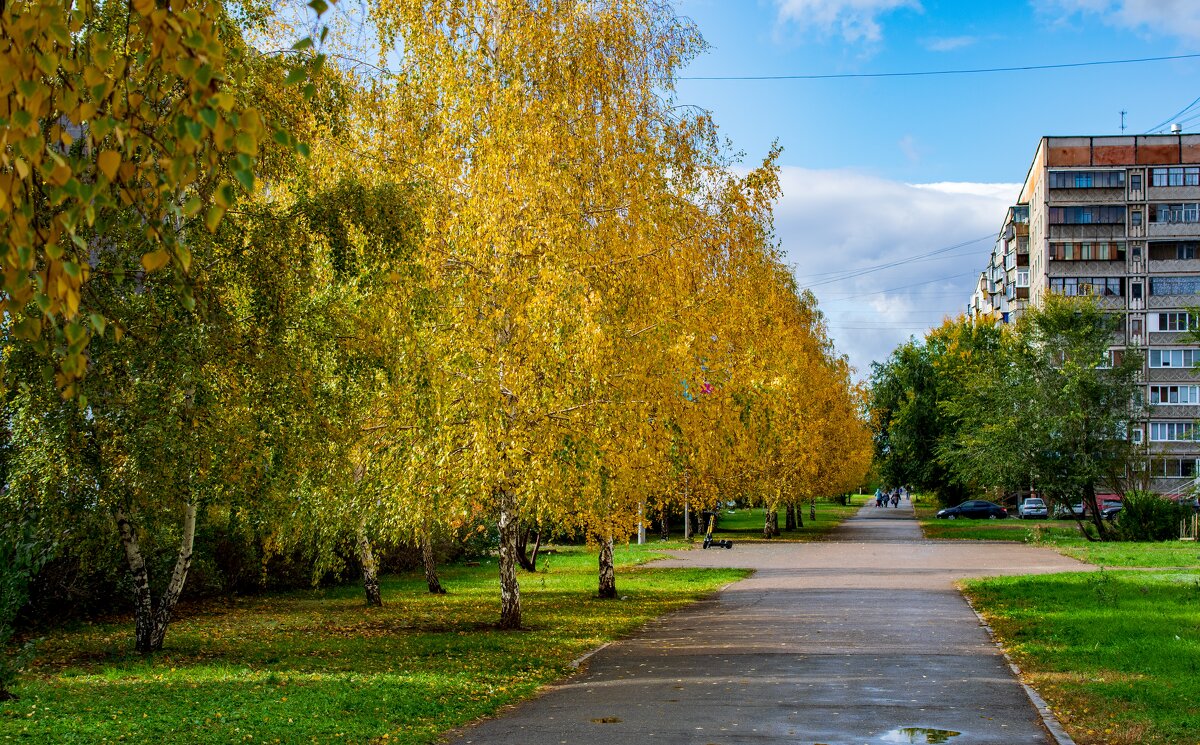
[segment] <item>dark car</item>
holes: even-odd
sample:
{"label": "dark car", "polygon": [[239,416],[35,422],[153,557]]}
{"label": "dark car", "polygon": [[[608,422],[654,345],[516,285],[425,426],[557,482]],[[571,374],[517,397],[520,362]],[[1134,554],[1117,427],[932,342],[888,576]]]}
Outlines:
{"label": "dark car", "polygon": [[982,500],[969,500],[957,506],[941,510],[937,514],[937,518],[950,519],[957,519],[961,518],[972,519],[998,519],[1007,518],[1008,514],[1005,508],[991,502]]}
{"label": "dark car", "polygon": [[1113,520],[1123,509],[1123,504],[1118,502],[1119,503],[1110,503],[1104,506],[1100,510],[1100,516],[1106,520]]}

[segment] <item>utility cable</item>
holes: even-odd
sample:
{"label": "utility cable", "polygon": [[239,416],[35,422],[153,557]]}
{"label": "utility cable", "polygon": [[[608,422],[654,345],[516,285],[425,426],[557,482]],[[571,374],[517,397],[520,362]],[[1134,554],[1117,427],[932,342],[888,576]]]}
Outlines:
{"label": "utility cable", "polygon": [[1200,96],[1199,96],[1180,111],[1162,122],[1146,131],[1145,134],[1161,131],[1165,127],[1173,122],[1177,122],[1178,118],[1182,116],[1196,106],[1200,101]]}
{"label": "utility cable", "polygon": [[858,294],[836,298],[829,298],[830,301],[837,300],[839,301],[871,296],[924,285],[969,276],[978,276],[979,272],[973,271],[960,274],[941,277],[908,285],[900,286],[872,292]]}
{"label": "utility cable", "polygon": [[953,251],[985,240],[994,238],[995,234],[990,233],[983,236],[921,254],[873,266],[858,269],[844,270],[841,276],[826,279],[800,286],[800,289],[806,289],[855,278],[886,269],[892,268]]}
{"label": "utility cable", "polygon": [[677,80],[702,81],[760,81],[877,78],[915,77],[1033,71],[1144,63],[1197,58],[1200,57],[1200,53],[1179,55],[1053,64],[1004,67],[870,73],[795,74],[783,75],[698,76],[678,76]]}

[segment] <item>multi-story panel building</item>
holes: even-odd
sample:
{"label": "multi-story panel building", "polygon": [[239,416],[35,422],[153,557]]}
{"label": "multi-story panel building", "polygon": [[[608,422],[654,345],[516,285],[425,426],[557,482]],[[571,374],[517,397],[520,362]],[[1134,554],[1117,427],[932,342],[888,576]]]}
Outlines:
{"label": "multi-story panel building", "polygon": [[1200,400],[1200,345],[1188,338],[1198,319],[1187,311],[1200,305],[1200,135],[1173,134],[1137,136],[1045,137],[1041,140],[1015,206],[1010,208],[988,263],[969,302],[967,313],[1012,322],[1027,303],[1039,304],[1048,293],[1095,296],[1103,306],[1122,316],[1122,330],[1113,341],[1114,356],[1130,346],[1140,349],[1145,358],[1143,379],[1149,417],[1130,434],[1137,441],[1149,441],[1154,489],[1169,494],[1188,487],[1198,475]]}

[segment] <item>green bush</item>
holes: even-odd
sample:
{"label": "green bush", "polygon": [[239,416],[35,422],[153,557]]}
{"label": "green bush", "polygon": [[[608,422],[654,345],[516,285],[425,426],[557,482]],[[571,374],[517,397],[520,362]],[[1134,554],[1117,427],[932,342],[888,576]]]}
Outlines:
{"label": "green bush", "polygon": [[16,629],[16,618],[27,602],[30,579],[45,563],[49,555],[49,545],[36,539],[30,526],[32,522],[21,509],[15,515],[0,525],[0,701],[15,698],[9,689],[15,682],[18,674],[34,649],[31,641],[17,646],[13,641]]}
{"label": "green bush", "polygon": [[1191,514],[1191,508],[1150,492],[1130,492],[1124,497],[1122,510],[1116,520],[1116,535],[1120,540],[1133,541],[1158,541],[1178,539],[1180,522]]}

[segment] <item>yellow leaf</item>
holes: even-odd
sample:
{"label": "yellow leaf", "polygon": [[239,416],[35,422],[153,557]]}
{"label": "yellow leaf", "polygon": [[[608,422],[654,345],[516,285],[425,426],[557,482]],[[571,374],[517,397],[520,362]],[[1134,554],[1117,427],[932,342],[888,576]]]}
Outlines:
{"label": "yellow leaf", "polygon": [[105,150],[98,155],[97,160],[97,165],[100,170],[110,181],[113,180],[121,163],[121,158],[119,153],[113,150]]}
{"label": "yellow leaf", "polygon": [[143,255],[141,261],[143,266],[146,270],[151,272],[156,271],[164,267],[170,263],[170,254],[164,249],[159,249]]}

